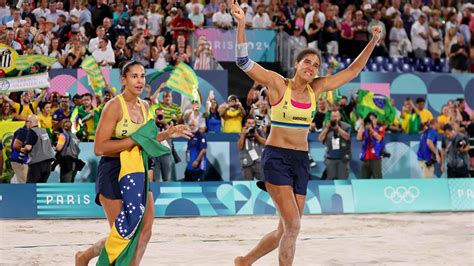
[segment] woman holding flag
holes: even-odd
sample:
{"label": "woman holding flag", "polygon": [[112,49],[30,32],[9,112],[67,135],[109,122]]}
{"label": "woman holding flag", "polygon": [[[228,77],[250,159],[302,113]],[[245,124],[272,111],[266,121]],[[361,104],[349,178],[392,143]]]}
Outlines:
{"label": "woman holding flag", "polygon": [[[102,157],[98,169],[98,174],[96,182],[96,203],[103,207],[110,226],[112,230],[108,239],[102,239],[91,247],[84,251],[76,253],[76,265],[87,265],[90,260],[100,254],[98,265],[139,265],[150,237],[154,215],[154,202],[152,192],[148,191],[147,195],[141,195],[144,191],[135,191],[143,202],[130,201],[130,203],[126,202],[127,190],[133,191],[137,182],[142,181],[142,189],[148,186],[142,179],[147,176],[140,176],[141,180],[133,180],[134,171],[129,172],[122,180],[131,182],[124,185],[120,179],[122,175],[125,162],[122,158],[123,153],[135,149],[139,144],[141,152],[147,148],[133,135],[153,123],[150,128],[157,132],[153,121],[148,122],[148,105],[139,98],[145,86],[145,69],[139,62],[131,61],[123,66],[121,72],[121,80],[123,84],[123,93],[115,97],[105,105],[98,125],[94,145],[95,154]],[[152,136],[151,142],[156,141],[160,142],[168,138],[183,137],[188,138],[192,136],[187,127],[183,125],[170,127],[166,130]],[[145,138],[148,134],[148,130],[138,137]],[[128,212],[138,217],[128,216]]]}
{"label": "woman holding flag", "polygon": [[279,265],[291,265],[294,259],[296,240],[300,230],[301,217],[304,211],[306,190],[309,178],[308,137],[309,127],[316,110],[316,102],[320,93],[334,90],[355,78],[365,66],[381,35],[381,28],[377,26],[372,29],[372,39],[367,46],[348,68],[332,76],[322,77],[317,76],[321,61],[321,57],[317,51],[312,49],[304,49],[298,54],[295,64],[295,76],[291,78],[285,78],[277,73],[265,69],[250,59],[248,52],[245,33],[245,14],[238,4],[232,0],[231,4],[232,14],[237,22],[236,64],[252,79],[268,88],[270,102],[272,106],[271,119],[272,129],[266,143],[266,147],[261,159],[265,181],[257,184],[261,189],[268,191],[278,211],[280,218],[277,229],[264,236],[257,246],[244,256],[237,257],[234,261],[235,265],[251,265],[261,257],[279,247]]}

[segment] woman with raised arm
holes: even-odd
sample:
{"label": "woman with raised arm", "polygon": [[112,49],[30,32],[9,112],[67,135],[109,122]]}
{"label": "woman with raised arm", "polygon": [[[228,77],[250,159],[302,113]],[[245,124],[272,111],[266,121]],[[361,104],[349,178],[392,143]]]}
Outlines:
{"label": "woman with raised arm", "polygon": [[[130,61],[123,66],[121,72],[121,80],[123,84],[123,93],[108,101],[103,110],[97,129],[94,144],[94,151],[97,156],[102,156],[98,168],[98,175],[96,181],[96,203],[103,207],[111,229],[123,206],[122,193],[118,181],[121,168],[120,153],[132,148],[138,144],[130,136],[135,132],[141,129],[147,123],[148,105],[139,97],[145,86],[145,68],[138,61]],[[148,191],[142,226],[135,251],[130,265],[139,265],[151,235],[154,213],[154,202],[152,192]],[[76,265],[87,265],[92,258],[98,256],[104,246],[106,240],[105,237],[84,251],[76,253]],[[168,138],[181,137],[188,138],[192,135],[185,125],[179,125],[170,127],[156,136],[156,140],[160,142]]]}
{"label": "woman with raised arm", "polygon": [[316,77],[321,63],[321,57],[316,50],[310,49],[303,50],[298,54],[295,64],[295,75],[291,78],[286,78],[274,72],[265,69],[249,58],[245,33],[245,18],[243,10],[232,0],[232,13],[238,24],[237,28],[236,63],[250,78],[268,88],[271,110],[271,123],[272,129],[266,143],[266,147],[262,155],[261,161],[263,166],[264,182],[258,184],[260,188],[268,191],[278,211],[280,218],[277,229],[264,236],[257,246],[244,256],[237,257],[234,261],[235,265],[250,265],[266,254],[279,247],[279,265],[292,265],[295,252],[296,240],[300,230],[301,217],[304,211],[305,198],[309,177],[308,138],[309,127],[316,110],[316,101],[320,93],[338,88],[356,77],[366,64],[379,39],[381,31],[381,27],[374,27],[372,34],[373,38],[353,63],[346,69],[334,75],[326,77]]}

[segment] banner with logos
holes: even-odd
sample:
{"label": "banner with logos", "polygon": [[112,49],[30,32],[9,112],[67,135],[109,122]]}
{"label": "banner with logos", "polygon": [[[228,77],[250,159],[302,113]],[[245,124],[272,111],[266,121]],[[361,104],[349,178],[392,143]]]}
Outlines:
{"label": "banner with logos", "polygon": [[[441,211],[474,210],[474,181],[470,179],[435,179],[425,180],[401,179],[399,180],[364,180],[342,181],[310,181],[307,193],[305,208],[305,214],[329,214],[381,212]],[[151,189],[154,195],[155,217],[206,216],[251,215],[276,214],[276,210],[268,193],[262,191],[257,187],[255,182],[247,181],[236,181],[232,182],[181,182],[151,183]],[[0,185],[0,218],[103,218],[104,214],[102,208],[95,203],[95,183],[75,183],[71,184],[47,183],[45,184],[6,184]]]}
{"label": "banner with logos", "polygon": [[7,78],[3,79],[0,79],[0,93],[7,93],[21,91],[32,90],[40,88],[47,88],[50,86],[48,73],[43,73],[39,74],[29,75],[24,76]]}
{"label": "banner with logos", "polygon": [[[249,53],[249,57],[256,62],[275,62],[276,58],[276,31],[272,30],[256,29],[252,29],[250,30],[246,30],[246,35]],[[199,29],[194,33],[199,37],[204,35],[211,44],[211,45],[215,59],[219,61],[226,61],[231,62],[235,61],[235,53],[236,35],[235,30],[207,29]]]}
{"label": "banner with logos", "polygon": [[448,211],[452,209],[451,205],[451,201],[447,179],[412,179],[408,180],[404,179],[396,180],[353,180],[352,182],[354,197],[355,211],[359,213],[380,212],[426,211]]}

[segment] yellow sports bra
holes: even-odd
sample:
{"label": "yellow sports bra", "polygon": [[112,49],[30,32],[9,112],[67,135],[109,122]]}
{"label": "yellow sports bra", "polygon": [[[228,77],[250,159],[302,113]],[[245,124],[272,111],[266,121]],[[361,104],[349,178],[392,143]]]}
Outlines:
{"label": "yellow sports bra", "polygon": [[289,79],[287,88],[285,91],[284,95],[276,104],[272,105],[271,112],[271,125],[273,126],[287,128],[308,128],[312,121],[316,111],[316,102],[315,95],[311,86],[308,83],[307,88],[310,94],[311,103],[300,103],[292,99],[291,81]]}
{"label": "yellow sports bra", "polygon": [[143,126],[147,121],[147,111],[145,110],[145,106],[141,99],[137,99],[139,100],[142,111],[143,118],[143,122],[138,124],[133,122],[130,118],[126,104],[122,94],[121,93],[118,97],[120,101],[122,110],[122,119],[117,123],[113,136],[113,138],[120,138],[118,139],[124,138],[129,136]]}

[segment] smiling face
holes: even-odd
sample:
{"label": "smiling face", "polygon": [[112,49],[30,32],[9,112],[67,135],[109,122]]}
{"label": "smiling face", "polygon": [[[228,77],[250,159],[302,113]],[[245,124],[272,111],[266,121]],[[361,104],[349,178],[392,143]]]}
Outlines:
{"label": "smiling face", "polygon": [[132,95],[137,96],[141,94],[144,88],[145,84],[145,70],[143,66],[139,64],[135,64],[133,65],[128,67],[128,71],[125,71],[124,75],[121,77],[122,83],[125,87],[125,89],[129,91]]}
{"label": "smiling face", "polygon": [[316,75],[318,72],[320,65],[320,58],[317,54],[313,53],[309,53],[305,55],[304,55],[300,61],[296,63],[296,76],[308,82],[314,79]]}

